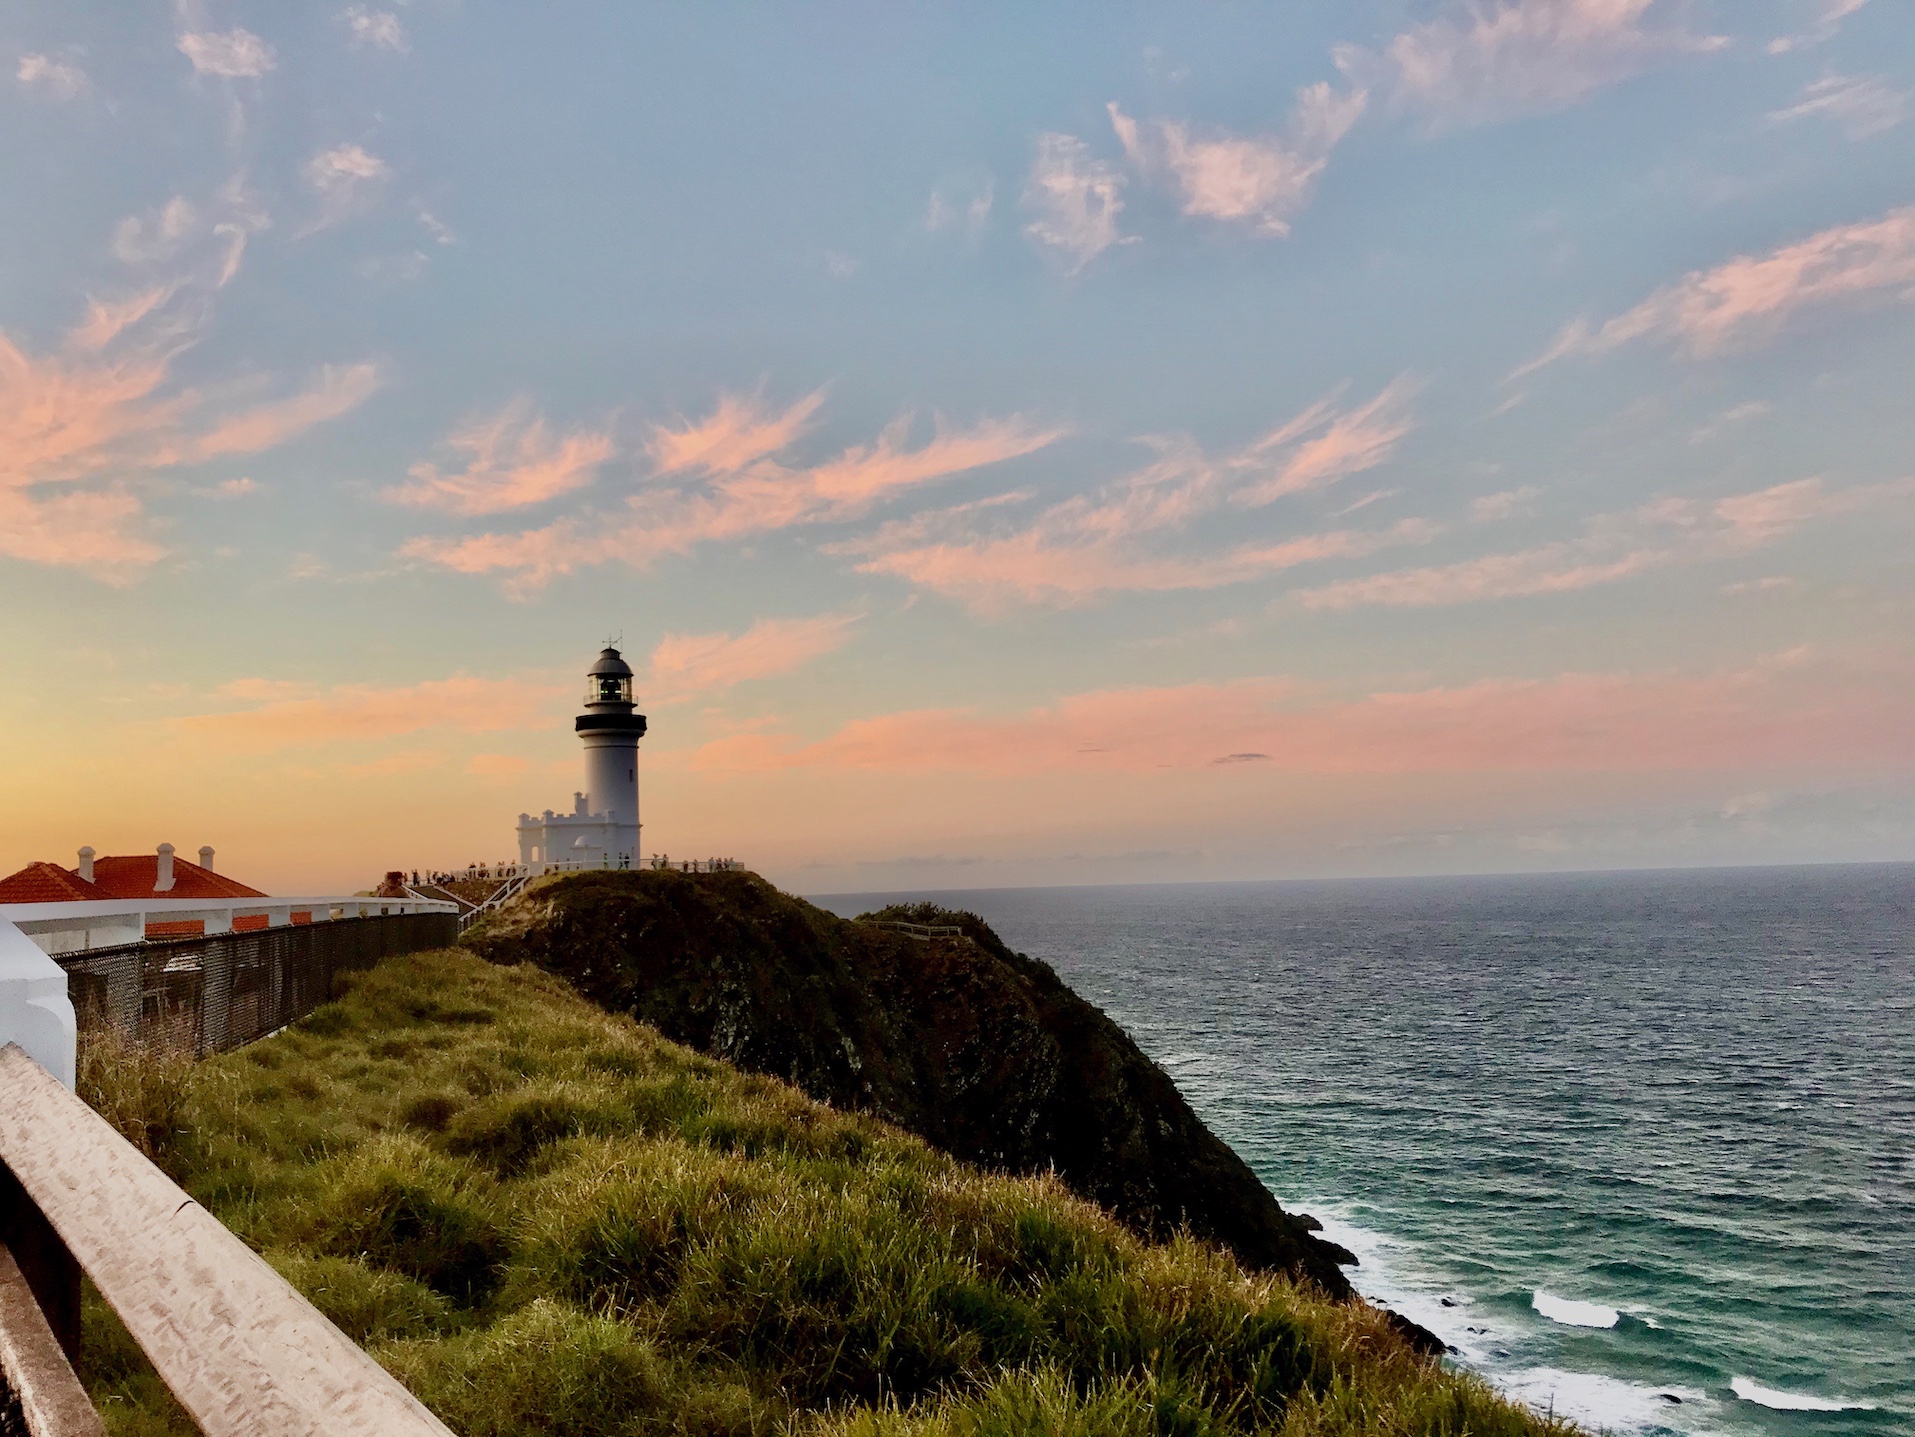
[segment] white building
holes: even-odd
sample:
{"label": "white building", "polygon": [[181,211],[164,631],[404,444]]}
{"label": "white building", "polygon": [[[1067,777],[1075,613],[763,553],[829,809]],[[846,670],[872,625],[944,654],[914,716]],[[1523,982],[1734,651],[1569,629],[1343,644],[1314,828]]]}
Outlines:
{"label": "white building", "polygon": [[633,673],[616,648],[607,646],[589,671],[584,711],[574,722],[585,749],[587,789],[575,794],[571,813],[520,814],[517,829],[521,864],[533,872],[593,868],[631,869],[639,866],[641,828],[638,803],[638,745],[647,728],[646,716],[634,712]]}

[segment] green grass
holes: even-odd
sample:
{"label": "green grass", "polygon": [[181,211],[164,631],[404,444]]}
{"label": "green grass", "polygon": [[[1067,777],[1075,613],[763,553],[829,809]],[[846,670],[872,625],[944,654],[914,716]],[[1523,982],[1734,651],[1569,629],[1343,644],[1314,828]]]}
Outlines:
{"label": "green grass", "polygon": [[[1415,1357],[1375,1312],[1241,1272],[1225,1254],[1189,1240],[1150,1246],[1052,1181],[980,1173],[883,1124],[818,1105],[780,1082],[735,1071],[588,1005],[545,974],[447,951],[387,961],[293,1030],[197,1066],[123,1049],[94,1051],[82,1086],[94,1104],[462,1435],[814,1433],[821,1437],[1114,1437],[1350,1433],[1568,1437],[1571,1430],[1500,1399],[1479,1381]],[[190,1433],[110,1312],[94,1297],[87,1304],[88,1379],[114,1434]]]}

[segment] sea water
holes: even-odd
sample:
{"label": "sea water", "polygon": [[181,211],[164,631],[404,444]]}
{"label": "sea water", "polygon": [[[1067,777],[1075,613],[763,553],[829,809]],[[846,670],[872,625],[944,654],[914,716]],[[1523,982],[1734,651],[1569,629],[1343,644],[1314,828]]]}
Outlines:
{"label": "sea water", "polygon": [[[1119,1021],[1291,1210],[1311,1213],[1362,1262],[1351,1274],[1360,1290],[1437,1331],[1464,1363],[1534,1406],[1615,1431],[1855,1436],[1915,1432],[1915,865],[1519,877],[994,890],[911,895],[974,911]],[[834,895],[818,901],[849,916],[900,895]]]}

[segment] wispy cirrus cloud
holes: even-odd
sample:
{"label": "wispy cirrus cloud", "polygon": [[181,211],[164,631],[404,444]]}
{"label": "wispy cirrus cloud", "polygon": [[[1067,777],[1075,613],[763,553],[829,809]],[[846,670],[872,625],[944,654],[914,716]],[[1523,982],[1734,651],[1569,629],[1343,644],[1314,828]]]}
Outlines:
{"label": "wispy cirrus cloud", "polygon": [[322,366],[308,387],[285,398],[232,411],[216,417],[207,428],[160,452],[168,464],[195,463],[226,455],[258,453],[276,447],[315,426],[350,413],[377,390],[382,380],[377,364],[365,363]]}
{"label": "wispy cirrus cloud", "polygon": [[1580,319],[1567,326],[1545,352],[1510,374],[1512,381],[1570,355],[1603,353],[1639,340],[1664,341],[1690,357],[1706,357],[1767,338],[1802,311],[1843,304],[1905,304],[1915,283],[1915,205],[1892,210],[1878,219],[1833,227],[1760,256],[1739,256],[1711,269],[1694,271],[1622,314],[1597,326]]}
{"label": "wispy cirrus cloud", "polygon": [[1563,109],[1673,57],[1721,49],[1725,38],[1693,34],[1675,23],[1657,23],[1658,0],[1479,0],[1449,5],[1433,19],[1400,32],[1377,53],[1358,46],[1337,47],[1336,64],[1361,87],[1381,92],[1395,110],[1420,114],[1433,132]]}
{"label": "wispy cirrus cloud", "polygon": [[475,417],[447,437],[446,446],[467,456],[464,468],[447,472],[431,461],[420,461],[409,470],[409,482],[387,488],[380,496],[389,502],[461,515],[488,515],[543,503],[590,484],[598,468],[613,456],[616,447],[610,433],[587,429],[556,436],[528,399],[519,398],[492,415]]}
{"label": "wispy cirrus cloud", "polygon": [[766,414],[761,396],[723,395],[708,419],[655,426],[645,449],[657,473],[669,475],[688,472],[735,473],[790,446],[812,427],[813,418],[826,396],[822,387],[776,414]]}
{"label": "wispy cirrus cloud", "polygon": [[257,78],[273,70],[277,62],[276,52],[272,46],[250,31],[236,27],[227,31],[189,31],[178,36],[177,48],[191,63],[196,73],[225,78]]}
{"label": "wispy cirrus cloud", "polygon": [[1156,592],[1223,587],[1311,561],[1363,555],[1432,537],[1434,527],[1414,519],[1373,532],[1342,529],[1272,541],[1248,541],[1194,552],[1166,550],[1164,543],[1203,518],[1230,509],[1257,508],[1383,464],[1412,425],[1406,407],[1413,386],[1399,379],[1367,402],[1345,410],[1325,398],[1244,448],[1222,456],[1208,455],[1186,437],[1146,440],[1157,453],[1153,462],[1090,495],[1074,496],[1025,519],[1017,514],[1028,495],[1002,495],[882,525],[875,533],[835,545],[835,552],[857,556],[861,571],[891,575],[959,600],[981,612],[999,612],[1017,603],[1075,604],[1116,591]]}
{"label": "wispy cirrus cloud", "polygon": [[657,702],[674,702],[729,688],[743,682],[790,673],[844,646],[861,616],[855,613],[828,613],[809,617],[758,619],[742,633],[668,634],[657,643],[650,657],[649,685]]}
{"label": "wispy cirrus cloud", "polygon": [[814,742],[775,732],[744,733],[713,741],[694,753],[693,767],[715,772],[751,772],[787,768],[1000,774],[1155,772],[1166,767],[1210,771],[1220,780],[1248,771],[1351,773],[1728,770],[1757,767],[1826,768],[1915,763],[1915,688],[1907,662],[1824,658],[1797,651],[1714,672],[1566,673],[1547,678],[1512,678],[1338,699],[1277,676],[1175,686],[1110,689],[1072,695],[1046,706],[1004,715],[954,708],[907,711],[857,720]]}
{"label": "wispy cirrus cloud", "polygon": [[995,202],[995,181],[989,173],[961,181],[938,185],[933,191],[927,204],[924,222],[926,229],[934,233],[957,228],[973,241],[982,232],[993,210]]}
{"label": "wispy cirrus cloud", "polygon": [[1816,18],[1808,30],[1799,33],[1778,37],[1770,42],[1766,48],[1769,54],[1782,54],[1796,49],[1823,44],[1835,37],[1846,18],[1866,7],[1870,0],[1818,0]]}
{"label": "wispy cirrus cloud", "polygon": [[1915,92],[1896,88],[1882,76],[1848,76],[1830,75],[1806,85],[1791,105],[1769,113],[1771,123],[1786,123],[1808,119],[1820,119],[1839,125],[1851,139],[1862,140],[1902,125],[1915,107]]}
{"label": "wispy cirrus cloud", "polygon": [[340,18],[347,28],[353,45],[357,48],[371,47],[399,54],[407,53],[409,46],[403,26],[395,13],[375,10],[365,5],[352,5],[342,12]]}
{"label": "wispy cirrus cloud", "polygon": [[684,553],[701,544],[856,518],[895,494],[935,480],[1028,454],[1061,438],[1062,428],[1037,426],[1016,415],[958,427],[936,420],[930,438],[914,443],[910,417],[898,419],[869,444],[852,446],[831,459],[804,466],[778,458],[805,430],[820,398],[815,394],[779,413],[768,412],[759,400],[729,395],[707,421],[655,426],[647,444],[655,475],[618,510],[568,517],[542,528],[517,533],[416,539],[401,548],[402,555],[466,574],[501,574],[514,592],[525,593],[557,575],[615,560],[642,568],[666,554]]}
{"label": "wispy cirrus cloud", "polygon": [[1135,242],[1136,237],[1123,234],[1118,227],[1127,179],[1116,166],[1092,156],[1087,145],[1080,138],[1064,133],[1048,133],[1038,136],[1036,156],[1025,186],[1023,204],[1035,217],[1024,229],[1036,242],[1067,257],[1069,272],[1076,273],[1103,251],[1115,245]]}
{"label": "wispy cirrus cloud", "polygon": [[16,80],[31,91],[52,100],[62,102],[74,99],[87,89],[89,82],[85,71],[76,64],[37,53],[29,53],[20,55],[16,69]]}
{"label": "wispy cirrus cloud", "polygon": [[[51,352],[34,353],[0,333],[0,553],[31,562],[77,568],[114,585],[133,581],[165,552],[147,529],[142,489],[158,474],[222,456],[262,452],[359,405],[378,385],[373,364],[326,366],[303,388],[264,401],[175,384],[172,365],[205,332],[207,297],[228,279],[239,257],[221,228],[237,218],[203,229],[193,208],[183,202],[166,206],[130,237],[123,226],[115,240],[136,247],[132,259],[142,265],[176,255],[182,266],[169,278],[112,298],[90,298],[84,316]],[[237,393],[258,394],[249,384]]]}
{"label": "wispy cirrus cloud", "polygon": [[1198,134],[1183,122],[1158,119],[1140,122],[1125,114],[1114,101],[1107,106],[1112,125],[1131,163],[1146,177],[1162,177],[1177,189],[1183,214],[1246,225],[1255,233],[1280,237],[1289,233],[1291,219],[1306,207],[1331,152],[1363,111],[1367,98],[1361,90],[1339,93],[1322,83],[1300,90],[1287,131],[1283,136],[1242,136],[1221,132]]}
{"label": "wispy cirrus cloud", "polygon": [[318,198],[320,211],[302,233],[309,234],[338,224],[364,209],[391,174],[390,165],[358,144],[346,143],[318,152],[307,162],[303,172],[308,186]]}
{"label": "wispy cirrus cloud", "polygon": [[1707,503],[1678,499],[1664,499],[1629,512],[1592,518],[1579,537],[1449,564],[1388,572],[1298,591],[1295,597],[1309,609],[1332,610],[1371,606],[1426,607],[1580,591],[1678,563],[1704,562],[1754,551],[1815,520],[1889,505],[1915,497],[1915,479],[1833,490],[1819,478],[1807,478]]}

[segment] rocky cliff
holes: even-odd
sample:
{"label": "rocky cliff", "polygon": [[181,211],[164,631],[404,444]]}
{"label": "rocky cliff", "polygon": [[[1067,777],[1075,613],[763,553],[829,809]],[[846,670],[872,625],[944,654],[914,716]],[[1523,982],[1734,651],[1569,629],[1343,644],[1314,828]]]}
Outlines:
{"label": "rocky cliff", "polygon": [[642,872],[580,874],[538,883],[467,936],[466,942],[495,962],[530,962],[569,979],[584,995],[737,1066],[775,1075],[836,1106],[876,1113],[966,1160],[1017,1173],[1053,1167],[1067,1184],[1147,1235],[1163,1237],[1182,1226],[1231,1250],[1247,1266],[1305,1276],[1336,1297],[1351,1293],[1340,1266],[1355,1258],[1314,1233],[1314,1220],[1285,1212],[1241,1159],[1203,1125],[1167,1076],[1106,1015],[1071,991],[1048,966],[1010,950],[980,918],[924,907],[889,910],[877,917],[960,927],[964,935],[923,941],[875,922],[842,920],[745,873]]}

